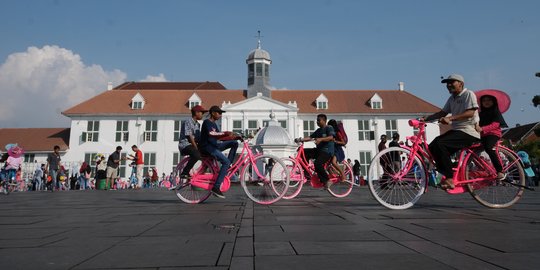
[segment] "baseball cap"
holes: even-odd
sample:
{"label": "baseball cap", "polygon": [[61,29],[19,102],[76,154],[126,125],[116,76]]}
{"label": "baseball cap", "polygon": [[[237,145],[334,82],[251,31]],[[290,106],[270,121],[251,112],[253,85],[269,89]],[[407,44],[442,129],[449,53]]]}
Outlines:
{"label": "baseball cap", "polygon": [[458,74],[452,74],[447,77],[447,78],[442,80],[441,83],[447,83],[451,81],[460,81],[464,83],[464,79],[463,76],[462,76]]}
{"label": "baseball cap", "polygon": [[215,106],[210,107],[209,111],[212,112],[216,112],[223,113],[226,111],[223,111],[219,106],[213,105]]}
{"label": "baseball cap", "polygon": [[209,110],[203,109],[205,108],[200,105],[198,105],[194,106],[191,110],[193,112],[202,112],[204,113],[208,111]]}

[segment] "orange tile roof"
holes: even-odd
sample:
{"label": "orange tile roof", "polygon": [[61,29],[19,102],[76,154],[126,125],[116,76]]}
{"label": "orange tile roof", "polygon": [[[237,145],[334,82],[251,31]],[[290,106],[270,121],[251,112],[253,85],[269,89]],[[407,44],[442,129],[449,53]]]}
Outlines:
{"label": "orange tile roof", "polygon": [[52,152],[55,145],[60,146],[60,151],[66,151],[69,147],[70,128],[6,128],[4,129],[0,129],[0,145],[2,149],[0,151],[4,152],[4,145],[11,143],[16,143],[20,146],[27,152]]}
{"label": "orange tile roof", "polygon": [[[441,109],[405,91],[393,90],[275,90],[271,92],[271,97],[276,100],[286,103],[290,101],[296,101],[299,109],[299,113],[400,113],[437,112]],[[328,99],[328,109],[324,110],[317,110],[315,102],[321,93]],[[376,94],[382,98],[382,109],[372,109],[369,100]]]}
{"label": "orange tile roof", "polygon": [[[244,90],[211,90],[206,89],[202,90],[178,90],[174,91],[170,90],[114,90],[106,91],[92,98],[62,112],[65,116],[90,114],[95,115],[107,115],[118,114],[136,115],[185,114],[190,114],[188,100],[195,92],[202,100],[202,106],[208,108],[213,105],[221,106],[224,101],[238,102],[245,99]],[[144,109],[135,110],[131,109],[131,100],[137,93],[141,94],[145,101]]]}
{"label": "orange tile roof", "polygon": [[[188,100],[195,92],[201,99],[204,107],[215,105],[221,106],[224,101],[235,103],[246,99],[246,90],[227,90],[219,82],[193,83],[168,83],[127,82],[110,91],[106,91],[63,112],[65,116],[84,115],[149,115],[172,114],[189,114]],[[276,100],[285,103],[296,101],[300,113],[405,113],[420,113],[438,112],[439,108],[405,91],[393,90],[272,90],[271,97]],[[145,98],[145,107],[140,110],[131,110],[131,100],[138,92]],[[317,110],[315,100],[322,92],[329,100],[327,111]],[[378,94],[382,99],[382,109],[371,109],[369,101],[374,94]],[[203,86],[216,87],[212,89],[194,89]]]}

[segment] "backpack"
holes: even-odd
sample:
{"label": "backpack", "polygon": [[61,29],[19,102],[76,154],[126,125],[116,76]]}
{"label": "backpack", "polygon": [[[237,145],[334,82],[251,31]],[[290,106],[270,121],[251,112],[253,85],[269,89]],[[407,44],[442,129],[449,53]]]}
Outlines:
{"label": "backpack", "polygon": [[341,122],[337,124],[337,128],[336,135],[339,139],[345,143],[345,146],[348,142],[348,137],[344,129],[343,123]]}

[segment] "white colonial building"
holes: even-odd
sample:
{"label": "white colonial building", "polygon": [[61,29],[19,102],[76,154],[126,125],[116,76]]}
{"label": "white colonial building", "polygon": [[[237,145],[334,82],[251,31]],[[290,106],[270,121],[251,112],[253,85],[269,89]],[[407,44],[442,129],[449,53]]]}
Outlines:
{"label": "white colonial building", "polygon": [[[254,134],[269,123],[271,113],[289,135],[289,139],[307,136],[316,130],[316,114],[325,113],[328,118],[343,122],[349,139],[345,152],[348,159],[361,161],[363,175],[367,170],[370,160],[376,153],[380,135],[398,133],[404,138],[413,134],[413,129],[406,124],[409,119],[439,111],[439,108],[405,91],[403,83],[399,83],[396,90],[273,90],[270,86],[270,67],[272,62],[269,53],[260,48],[260,42],[258,47],[249,54],[246,61],[248,82],[247,89],[226,89],[220,82],[127,82],[115,87],[111,85],[102,93],[66,110],[62,113],[71,119],[69,143],[63,157],[64,161],[73,162],[92,161],[97,153],[109,154],[113,152],[118,145],[123,146],[123,153],[131,153],[131,145],[138,145],[144,154],[145,168],[156,167],[159,173],[169,173],[180,158],[177,146],[181,123],[191,117],[190,108],[196,105],[201,105],[206,108],[216,104],[226,111],[221,121],[222,129]],[[427,130],[429,140],[440,134],[439,127],[430,124]],[[123,164],[121,172],[124,176],[126,165]],[[272,151],[272,147],[266,146],[267,151]],[[292,144],[291,140],[285,144]]]}

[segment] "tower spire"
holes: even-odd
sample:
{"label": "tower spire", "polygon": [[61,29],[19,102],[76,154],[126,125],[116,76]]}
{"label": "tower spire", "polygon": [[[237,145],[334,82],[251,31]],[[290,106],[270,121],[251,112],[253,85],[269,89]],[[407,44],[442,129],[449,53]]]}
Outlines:
{"label": "tower spire", "polygon": [[261,31],[260,30],[256,31],[258,32],[257,38],[258,40],[257,49],[261,49],[261,36],[262,38],[261,34]]}

